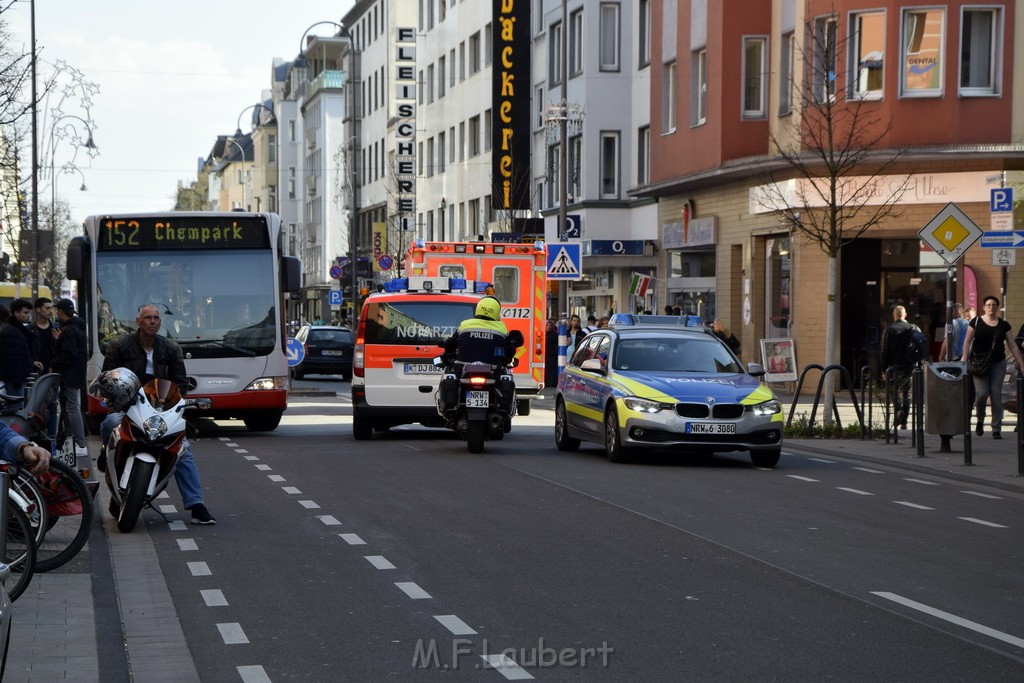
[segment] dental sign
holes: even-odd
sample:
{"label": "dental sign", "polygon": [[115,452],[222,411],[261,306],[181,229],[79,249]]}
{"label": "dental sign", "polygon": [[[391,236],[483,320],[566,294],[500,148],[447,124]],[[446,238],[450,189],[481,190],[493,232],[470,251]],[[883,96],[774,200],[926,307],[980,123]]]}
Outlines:
{"label": "dental sign", "polygon": [[256,248],[265,249],[270,247],[269,230],[263,216],[216,217],[186,216],[180,218],[164,215],[156,217],[107,216],[100,223],[97,249],[101,251],[127,250],[169,250],[219,248]]}
{"label": "dental sign", "polygon": [[416,36],[414,28],[397,28],[396,33],[396,40],[393,46],[394,54],[396,115],[395,136],[395,152],[397,195],[394,201],[394,209],[397,214],[397,222],[401,230],[413,230],[416,207],[415,187],[416,181],[415,139],[416,127],[416,69],[415,46]]}
{"label": "dental sign", "polygon": [[493,209],[510,211],[530,209],[530,188],[532,175],[530,164],[531,99],[530,76],[531,71],[530,0],[493,0],[493,15],[495,19],[493,43],[492,104],[496,116],[492,126],[492,149]]}

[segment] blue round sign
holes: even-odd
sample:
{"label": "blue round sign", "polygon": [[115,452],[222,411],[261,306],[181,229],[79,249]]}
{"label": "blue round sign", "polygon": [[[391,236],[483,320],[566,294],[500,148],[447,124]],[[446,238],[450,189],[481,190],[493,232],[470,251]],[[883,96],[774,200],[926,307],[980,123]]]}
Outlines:
{"label": "blue round sign", "polygon": [[286,355],[288,368],[294,367],[301,363],[305,354],[304,345],[297,339],[290,337],[286,339]]}
{"label": "blue round sign", "polygon": [[329,273],[330,277],[334,279],[340,279],[342,275],[342,271],[341,267],[337,265],[330,266]]}
{"label": "blue round sign", "polygon": [[394,262],[392,257],[388,254],[382,254],[378,259],[378,264],[381,270],[390,270],[392,267]]}

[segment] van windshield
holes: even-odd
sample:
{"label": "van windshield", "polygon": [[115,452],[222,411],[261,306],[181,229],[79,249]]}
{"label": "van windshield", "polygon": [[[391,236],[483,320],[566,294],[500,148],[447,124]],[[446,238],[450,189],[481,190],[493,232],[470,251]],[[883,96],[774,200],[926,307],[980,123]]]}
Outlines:
{"label": "van windshield", "polygon": [[367,301],[366,306],[366,323],[364,340],[366,344],[416,345],[438,345],[456,332],[460,323],[474,316],[475,306],[474,302],[452,301],[400,301],[392,300],[380,302]]}

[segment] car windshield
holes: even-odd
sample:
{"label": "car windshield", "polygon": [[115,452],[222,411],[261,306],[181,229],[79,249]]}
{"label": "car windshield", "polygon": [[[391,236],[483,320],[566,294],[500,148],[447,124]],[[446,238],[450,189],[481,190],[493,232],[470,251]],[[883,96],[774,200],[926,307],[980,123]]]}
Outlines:
{"label": "car windshield", "polygon": [[620,341],[614,353],[613,369],[624,371],[661,372],[730,373],[734,373],[743,371],[727,348],[716,339],[708,338],[695,338],[668,337],[660,338],[629,339]]}
{"label": "car windshield", "polygon": [[420,345],[439,345],[456,331],[463,320],[473,317],[475,304],[471,302],[456,301],[392,300],[382,302],[369,300],[366,305],[365,344]]}
{"label": "car windshield", "polygon": [[307,341],[313,343],[353,343],[352,332],[345,330],[310,330]]}

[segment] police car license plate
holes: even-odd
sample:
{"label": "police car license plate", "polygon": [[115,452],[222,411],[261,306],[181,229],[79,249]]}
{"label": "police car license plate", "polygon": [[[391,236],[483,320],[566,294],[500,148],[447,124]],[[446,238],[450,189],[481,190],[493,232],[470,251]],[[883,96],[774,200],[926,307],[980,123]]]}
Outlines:
{"label": "police car license plate", "polygon": [[441,374],[442,370],[443,369],[430,363],[405,363],[403,370],[404,374]]}
{"label": "police car license plate", "polygon": [[686,434],[705,434],[709,435],[722,434],[736,434],[736,425],[733,423],[695,423],[691,422],[686,424]]}
{"label": "police car license plate", "polygon": [[489,392],[485,391],[466,391],[466,408],[485,408],[489,407]]}

